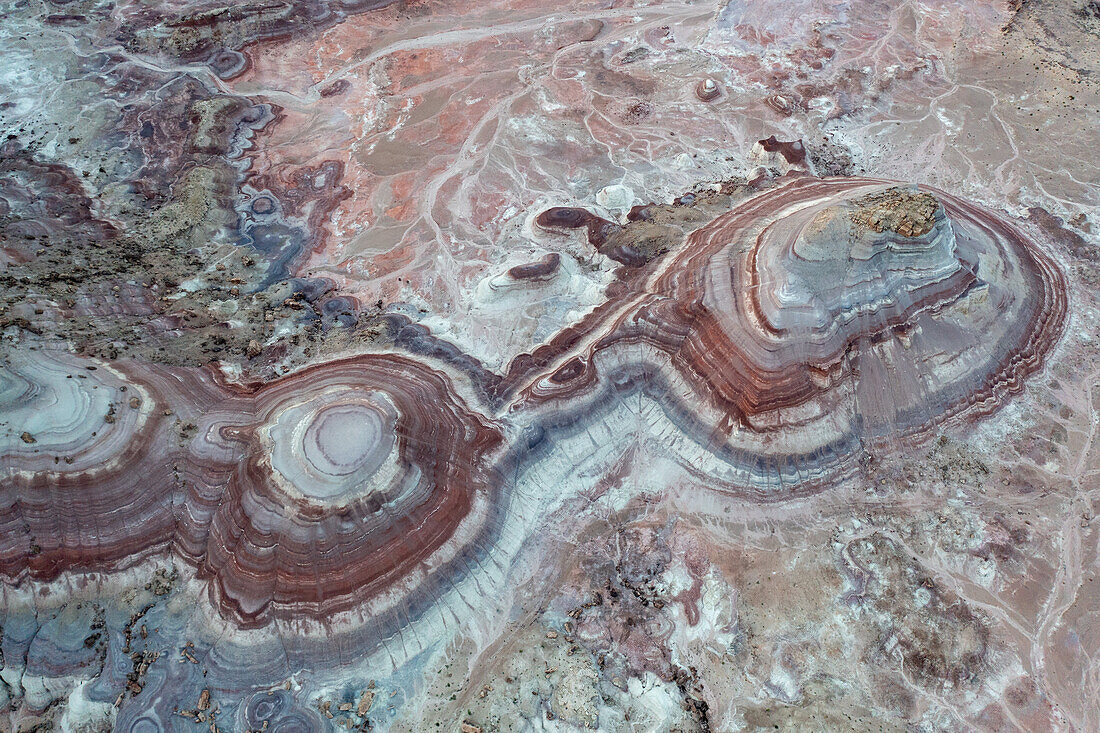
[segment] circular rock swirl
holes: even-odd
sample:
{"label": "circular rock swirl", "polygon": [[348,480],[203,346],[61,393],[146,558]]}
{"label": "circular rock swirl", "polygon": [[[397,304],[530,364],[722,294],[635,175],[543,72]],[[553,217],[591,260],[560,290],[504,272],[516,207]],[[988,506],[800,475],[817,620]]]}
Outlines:
{"label": "circular rock swirl", "polygon": [[140,553],[156,546],[167,547],[173,521],[163,505],[164,489],[172,485],[172,465],[166,460],[165,417],[153,392],[131,382],[103,363],[82,361],[62,353],[30,350],[13,354],[0,368],[0,457],[4,470],[0,482],[0,572],[8,577],[50,580],[73,565],[93,566],[140,559]]}
{"label": "circular rock swirl", "polygon": [[244,454],[228,478],[227,489],[208,525],[194,523],[184,535],[183,549],[212,581],[211,588],[219,604],[245,626],[265,623],[272,617],[321,616],[408,590],[429,580],[429,565],[442,566],[461,550],[464,539],[483,529],[492,481],[484,458],[503,440],[496,429],[465,406],[445,376],[418,362],[395,356],[368,356],[327,363],[257,389],[246,397],[254,420],[243,422],[240,408],[210,416],[203,431],[239,445]]}
{"label": "circular rock swirl", "polygon": [[0,480],[0,573],[9,579],[51,581],[66,571],[115,570],[172,549],[197,568],[222,612],[244,626],[259,626],[280,618],[323,618],[356,605],[374,616],[374,626],[392,633],[450,586],[499,522],[500,488],[491,460],[503,438],[494,424],[469,409],[445,374],[409,357],[366,355],[324,363],[261,386],[228,385],[212,370],[128,366],[128,372],[60,353],[27,350],[0,366],[0,448],[5,471]]}
{"label": "circular rock swirl", "polygon": [[1036,369],[1059,335],[1066,311],[1066,282],[1052,261],[1016,228],[985,209],[933,189],[862,178],[826,179],[800,177],[752,198],[689,235],[679,252],[651,282],[648,294],[591,347],[581,370],[573,360],[528,390],[530,400],[561,405],[600,384],[640,378],[727,464],[721,473],[736,487],[771,499],[808,491],[867,452],[925,432],[953,415],[990,413]]}
{"label": "circular rock swirl", "polygon": [[337,388],[306,403],[294,402],[283,407],[261,431],[261,441],[270,461],[273,478],[292,496],[320,502],[338,503],[352,499],[370,486],[380,468],[394,452],[397,412],[383,392],[363,393],[354,390]]}

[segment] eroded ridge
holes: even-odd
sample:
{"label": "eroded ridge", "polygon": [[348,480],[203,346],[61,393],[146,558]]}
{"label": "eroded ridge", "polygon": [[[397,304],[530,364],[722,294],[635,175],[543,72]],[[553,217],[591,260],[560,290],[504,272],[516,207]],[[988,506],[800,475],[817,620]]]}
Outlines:
{"label": "eroded ridge", "polygon": [[27,426],[25,433],[6,430],[2,447],[9,472],[0,485],[0,517],[5,527],[0,568],[7,577],[51,580],[67,570],[108,570],[170,547],[196,567],[220,610],[242,626],[259,626],[278,618],[319,618],[358,605],[380,620],[395,608],[411,617],[407,603],[439,596],[432,584],[453,581],[451,569],[491,527],[496,483],[488,459],[503,440],[498,428],[469,409],[446,376],[410,358],[388,355],[367,355],[325,363],[259,387],[230,386],[210,371],[135,367],[133,375],[64,356],[11,365],[5,374],[0,396],[16,413],[7,424]]}
{"label": "eroded ridge", "polygon": [[978,416],[993,411],[1037,369],[1060,333],[1066,310],[1066,285],[1054,262],[1017,229],[989,211],[938,190],[863,178],[829,179],[800,177],[751,199],[695,231],[650,282],[646,294],[582,354],[528,388],[522,402],[539,404],[551,421],[568,422],[571,410],[639,382],[722,460],[713,473],[733,487],[771,499],[809,491],[867,454],[928,430],[956,415]]}

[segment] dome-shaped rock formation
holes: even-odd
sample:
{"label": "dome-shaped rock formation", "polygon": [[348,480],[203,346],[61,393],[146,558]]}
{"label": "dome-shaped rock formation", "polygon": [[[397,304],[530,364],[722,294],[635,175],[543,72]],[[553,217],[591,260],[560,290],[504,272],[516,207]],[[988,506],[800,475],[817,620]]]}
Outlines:
{"label": "dome-shaped rock formation", "polygon": [[0,482],[0,572],[9,577],[51,580],[67,570],[110,570],[139,561],[151,552],[174,549],[210,581],[211,596],[227,615],[244,625],[259,625],[276,618],[318,618],[360,604],[379,616],[417,596],[427,599],[437,595],[431,584],[454,581],[449,570],[493,524],[490,493],[499,488],[489,459],[503,439],[497,428],[468,408],[445,374],[404,356],[368,355],[328,362],[258,387],[230,385],[210,370],[137,367],[131,373],[66,356],[27,351],[0,373],[0,404],[6,405],[1,444],[7,473]]}
{"label": "dome-shaped rock formation", "polygon": [[[322,616],[362,602],[388,607],[418,585],[431,582],[429,567],[442,567],[462,552],[464,543],[484,528],[491,477],[484,459],[502,440],[495,427],[468,410],[445,376],[411,359],[395,356],[366,356],[322,364],[232,399],[203,419],[198,432],[209,444],[198,448],[214,456],[221,445],[234,460],[226,461],[227,487],[207,523],[196,515],[184,525],[180,547],[213,582],[211,588],[220,606],[241,622],[252,626],[278,616]],[[194,505],[208,504],[202,496]]]}
{"label": "dome-shaped rock formation", "polygon": [[870,450],[922,433],[951,416],[991,412],[1035,370],[1060,333],[1066,307],[1064,279],[1052,261],[1020,231],[988,211],[942,192],[868,179],[821,179],[802,176],[752,198],[694,232],[649,283],[647,294],[589,347],[581,370],[573,360],[529,389],[525,399],[564,411],[584,393],[595,395],[625,381],[643,381],[723,463],[719,475],[732,486],[772,499],[807,491]]}

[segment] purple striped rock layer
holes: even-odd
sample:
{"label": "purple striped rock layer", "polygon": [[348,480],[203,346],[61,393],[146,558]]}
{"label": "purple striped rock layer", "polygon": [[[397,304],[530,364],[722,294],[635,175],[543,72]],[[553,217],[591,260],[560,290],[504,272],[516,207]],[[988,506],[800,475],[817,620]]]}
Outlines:
{"label": "purple striped rock layer", "polygon": [[1035,370],[1060,334],[1066,311],[1065,281],[1052,260],[1023,233],[993,213],[945,193],[868,179],[799,177],[756,196],[694,232],[645,285],[643,294],[599,337],[527,390],[527,400],[554,414],[626,380],[658,384],[656,392],[726,464],[724,481],[734,489],[774,500],[813,490],[838,471],[850,470],[863,454],[924,434],[950,417],[988,415]]}

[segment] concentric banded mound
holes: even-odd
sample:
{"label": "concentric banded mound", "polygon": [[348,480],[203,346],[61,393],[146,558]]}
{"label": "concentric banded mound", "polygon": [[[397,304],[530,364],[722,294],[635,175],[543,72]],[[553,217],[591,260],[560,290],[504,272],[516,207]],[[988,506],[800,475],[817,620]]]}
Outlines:
{"label": "concentric banded mound", "polygon": [[1023,233],[993,213],[942,192],[869,179],[822,179],[803,177],[756,196],[691,234],[678,253],[651,282],[650,292],[580,359],[568,362],[529,392],[534,401],[573,397],[600,384],[638,377],[658,390],[680,420],[690,425],[726,464],[723,473],[731,483],[765,496],[779,497],[807,490],[869,450],[922,434],[950,416],[991,412],[1036,369],[1059,335],[1066,308],[1064,279],[1055,266]]}
{"label": "concentric banded mound", "polygon": [[448,563],[483,526],[492,479],[485,457],[502,441],[497,430],[466,407],[444,376],[415,361],[395,356],[371,356],[324,364],[261,388],[244,400],[252,412],[245,414],[235,402],[233,410],[213,415],[206,430],[243,448],[243,457],[228,479],[228,488],[206,528],[196,521],[182,545],[211,581],[215,598],[224,609],[244,624],[262,623],[273,617],[321,616],[362,603],[373,613],[421,584],[449,582],[447,578],[432,578],[432,570]]}
{"label": "concentric banded mound", "polygon": [[360,498],[388,481],[378,475],[383,464],[387,464],[390,482],[401,469],[395,463],[396,409],[385,393],[364,391],[342,386],[314,396],[306,402],[295,401],[281,405],[259,432],[262,454],[269,465],[272,478],[290,497],[316,503],[337,505]]}
{"label": "concentric banded mound", "polygon": [[466,568],[494,525],[498,482],[490,460],[503,438],[495,427],[467,407],[446,375],[408,357],[368,355],[321,364],[272,383],[251,387],[229,386],[212,370],[112,366],[57,353],[26,351],[0,369],[0,447],[6,471],[0,482],[0,574],[10,579],[52,580],[65,571],[110,571],[174,549],[208,580],[212,598],[226,615],[244,625],[260,625],[277,618],[320,618],[358,605],[380,631],[392,634],[416,616],[415,604],[434,601]]}
{"label": "concentric banded mound", "polygon": [[31,577],[48,581],[70,567],[101,566],[130,558],[151,547],[168,545],[174,520],[162,502],[172,482],[171,463],[165,460],[165,417],[152,391],[129,381],[103,363],[82,361],[62,353],[29,350],[15,355],[0,369],[0,452],[5,470],[0,480],[0,573],[11,578]]}

